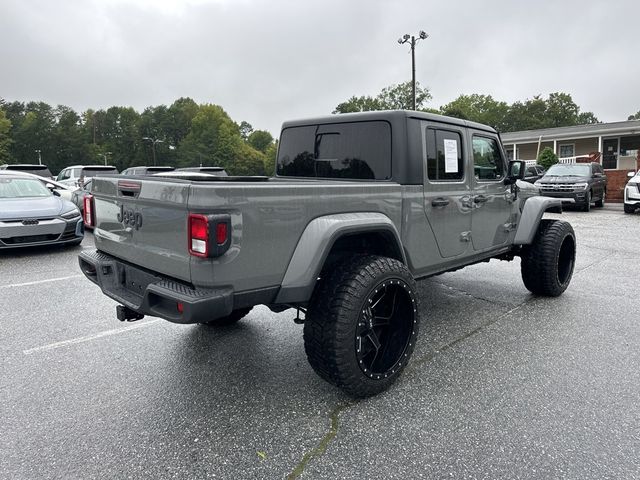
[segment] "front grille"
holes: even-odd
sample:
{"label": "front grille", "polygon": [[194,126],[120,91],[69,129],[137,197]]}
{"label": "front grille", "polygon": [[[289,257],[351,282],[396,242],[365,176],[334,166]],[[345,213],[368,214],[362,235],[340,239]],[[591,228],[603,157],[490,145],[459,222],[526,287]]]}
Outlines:
{"label": "front grille", "polygon": [[70,240],[74,238],[75,238],[76,224],[77,223],[68,223],[65,228],[65,229],[60,237],[60,241]]}
{"label": "front grille", "polygon": [[541,184],[540,188],[542,192],[574,192],[575,184]]}
{"label": "front grille", "polygon": [[20,236],[12,237],[3,239],[3,242],[8,245],[17,245],[22,244],[33,243],[48,242],[56,240],[59,236],[56,234],[49,234],[45,235],[40,235]]}

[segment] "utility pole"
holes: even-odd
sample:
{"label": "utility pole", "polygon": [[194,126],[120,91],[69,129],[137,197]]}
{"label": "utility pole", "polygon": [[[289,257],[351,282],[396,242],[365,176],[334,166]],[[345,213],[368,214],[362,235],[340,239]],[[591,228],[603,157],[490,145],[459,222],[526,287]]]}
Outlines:
{"label": "utility pole", "polygon": [[416,111],[416,89],[415,66],[415,48],[416,44],[419,40],[423,40],[428,38],[428,34],[424,31],[420,31],[417,39],[415,36],[410,36],[409,34],[405,34],[397,40],[400,45],[407,43],[410,43],[412,59],[412,96],[413,110]]}

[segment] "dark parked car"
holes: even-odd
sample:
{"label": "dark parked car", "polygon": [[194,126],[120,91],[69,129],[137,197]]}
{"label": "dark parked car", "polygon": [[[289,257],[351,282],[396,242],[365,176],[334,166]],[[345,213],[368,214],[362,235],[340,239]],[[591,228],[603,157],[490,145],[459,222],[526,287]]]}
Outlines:
{"label": "dark parked car", "polygon": [[544,167],[540,165],[530,165],[526,167],[524,181],[531,183],[535,183],[535,182],[543,177],[545,173]]}
{"label": "dark parked car", "polygon": [[39,178],[19,172],[0,171],[0,249],[53,244],[63,244],[76,245],[80,243],[84,236],[83,222],[79,210],[70,202],[62,198],[55,192],[50,191]]}
{"label": "dark parked car", "polygon": [[210,175],[219,176],[228,176],[228,175],[224,168],[220,167],[214,167],[202,166],[200,167],[191,167],[179,168],[175,170],[177,171],[196,172],[201,173],[205,173]]}
{"label": "dark parked car", "polygon": [[542,178],[535,183],[542,195],[550,197],[574,199],[576,205],[581,207],[585,211],[590,211],[591,203],[595,201],[595,207],[602,207],[605,203],[607,180],[602,167],[599,163],[558,164],[552,165]]}
{"label": "dark parked car", "polygon": [[45,178],[52,179],[54,178],[51,172],[46,165],[24,164],[5,164],[0,166],[0,170],[5,170],[21,172],[29,173],[37,175]]}
{"label": "dark parked car", "polygon": [[175,167],[167,166],[139,166],[137,167],[131,167],[126,169],[121,172],[122,175],[150,175],[161,172],[166,172],[175,170]]}

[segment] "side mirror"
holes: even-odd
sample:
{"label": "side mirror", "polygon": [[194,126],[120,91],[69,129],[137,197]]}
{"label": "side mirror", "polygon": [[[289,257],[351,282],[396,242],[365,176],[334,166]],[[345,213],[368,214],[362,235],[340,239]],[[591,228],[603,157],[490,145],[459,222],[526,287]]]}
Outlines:
{"label": "side mirror", "polygon": [[49,190],[53,192],[55,190],[55,186],[54,185],[50,183],[46,183],[45,187]]}
{"label": "side mirror", "polygon": [[507,175],[504,181],[505,185],[510,185],[515,184],[517,180],[521,180],[524,178],[526,169],[526,161],[513,160],[509,162]]}
{"label": "side mirror", "polygon": [[593,174],[593,178],[601,178],[603,175],[601,173],[597,172]]}
{"label": "side mirror", "polygon": [[627,177],[631,178],[635,176],[635,172],[628,172],[627,175]]}

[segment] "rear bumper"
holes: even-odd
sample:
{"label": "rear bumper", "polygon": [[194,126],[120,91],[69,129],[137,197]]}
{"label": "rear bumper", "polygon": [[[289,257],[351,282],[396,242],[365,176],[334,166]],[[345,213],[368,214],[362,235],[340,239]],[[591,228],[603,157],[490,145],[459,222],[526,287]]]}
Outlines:
{"label": "rear bumper", "polygon": [[[78,258],[81,270],[88,279],[99,286],[104,294],[139,314],[159,317],[175,323],[187,324],[204,322],[229,315],[232,311],[234,302],[232,287],[223,287],[212,289],[196,288],[164,276],[152,273],[96,250],[82,251]],[[182,311],[177,310],[180,302]]]}

